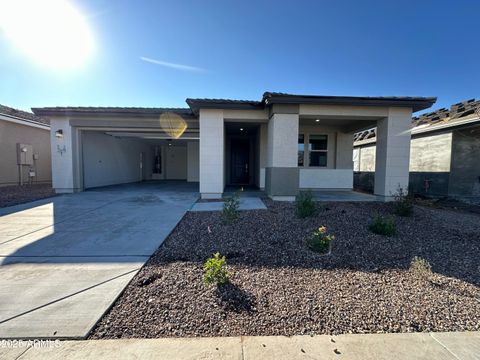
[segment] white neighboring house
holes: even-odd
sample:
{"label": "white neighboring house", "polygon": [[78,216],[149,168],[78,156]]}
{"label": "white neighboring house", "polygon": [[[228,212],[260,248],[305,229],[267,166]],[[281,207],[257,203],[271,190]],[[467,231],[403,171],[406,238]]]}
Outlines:
{"label": "white neighboring house", "polygon": [[33,108],[35,114],[50,118],[51,125],[53,186],[58,193],[76,192],[92,187],[154,179],[170,179],[198,182],[202,198],[220,198],[226,186],[254,186],[265,190],[270,197],[277,200],[292,200],[300,189],[333,190],[351,190],[353,186],[353,133],[377,126],[378,132],[375,180],[375,194],[389,198],[399,185],[405,187],[408,183],[411,117],[413,112],[429,108],[437,98],[415,97],[361,97],[300,95],[266,92],[260,101],[217,99],[187,99],[188,108],[176,109],[158,108],[58,107]]}
{"label": "white neighboring house", "polygon": [[35,115],[31,113],[15,109],[4,105],[0,105],[0,186],[4,186],[26,184],[51,183],[50,126],[47,119]]}

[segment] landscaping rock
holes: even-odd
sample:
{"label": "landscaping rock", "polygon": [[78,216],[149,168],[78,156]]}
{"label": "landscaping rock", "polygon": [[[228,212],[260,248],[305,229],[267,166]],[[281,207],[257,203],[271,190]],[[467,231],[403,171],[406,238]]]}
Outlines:
{"label": "landscaping rock", "polygon": [[55,193],[50,184],[32,184],[34,185],[10,186],[0,187],[0,208],[24,203],[49,197],[54,196]]}
{"label": "landscaping rock", "polygon": [[[412,218],[395,217],[397,232],[392,238],[376,235],[368,231],[368,224],[375,213],[386,215],[392,214],[391,205],[382,203],[329,203],[314,217],[302,219],[296,218],[293,204],[267,201],[268,210],[240,212],[238,220],[229,225],[222,224],[221,212],[188,213],[169,237],[138,274],[91,334],[91,338],[165,337],[320,334],[480,330],[480,215],[416,206]],[[203,282],[203,262],[217,251],[226,256],[231,283],[223,288],[207,287]],[[335,236],[331,255],[321,256],[308,248],[304,240],[322,224]],[[420,277],[408,269],[413,256],[418,256],[431,263],[433,273]]]}

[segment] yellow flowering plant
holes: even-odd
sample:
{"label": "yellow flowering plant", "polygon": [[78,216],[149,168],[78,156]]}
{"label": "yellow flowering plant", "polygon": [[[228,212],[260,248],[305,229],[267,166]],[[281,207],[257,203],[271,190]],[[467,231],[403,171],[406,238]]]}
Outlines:
{"label": "yellow flowering plant", "polygon": [[327,226],[321,226],[316,230],[315,230],[311,236],[307,239],[307,243],[310,249],[316,252],[324,254],[329,252],[331,242],[335,239],[334,235],[328,234]]}

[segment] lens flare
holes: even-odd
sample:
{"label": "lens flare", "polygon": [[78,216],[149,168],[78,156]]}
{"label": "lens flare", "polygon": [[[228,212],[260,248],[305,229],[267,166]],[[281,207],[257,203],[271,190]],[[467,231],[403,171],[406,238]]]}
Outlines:
{"label": "lens flare", "polygon": [[160,119],[160,125],[163,131],[168,134],[172,138],[177,139],[181,137],[187,128],[187,124],[185,120],[179,115],[175,113],[171,112],[166,112],[161,114]]}

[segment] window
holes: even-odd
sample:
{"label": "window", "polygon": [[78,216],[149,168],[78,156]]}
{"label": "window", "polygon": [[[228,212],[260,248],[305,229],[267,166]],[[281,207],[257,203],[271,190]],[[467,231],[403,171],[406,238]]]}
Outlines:
{"label": "window", "polygon": [[298,137],[298,166],[304,166],[304,135],[302,134],[301,133]]}
{"label": "window", "polygon": [[309,140],[309,144],[308,148],[309,152],[309,166],[315,167],[326,167],[327,165],[328,139],[328,135],[310,135]]}

